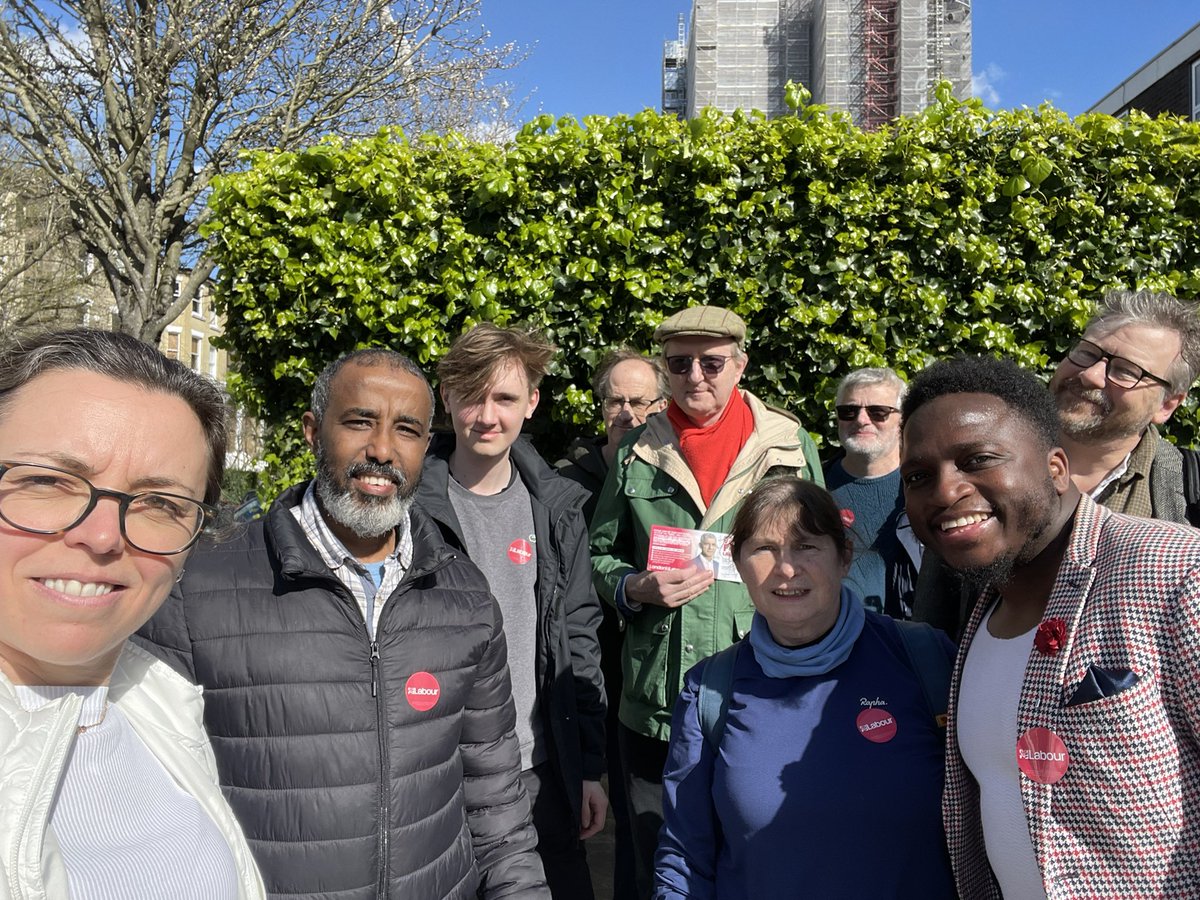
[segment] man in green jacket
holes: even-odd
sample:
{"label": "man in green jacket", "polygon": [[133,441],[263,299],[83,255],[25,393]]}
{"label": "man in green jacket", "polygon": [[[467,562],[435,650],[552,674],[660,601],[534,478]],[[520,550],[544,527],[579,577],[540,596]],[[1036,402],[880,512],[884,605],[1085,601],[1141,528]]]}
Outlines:
{"label": "man in green jacket", "polygon": [[626,618],[619,740],[634,834],[640,897],[651,896],[654,852],[661,820],[661,774],[667,755],[671,711],[686,672],[693,664],[742,638],[749,629],[753,608],[741,582],[715,579],[712,571],[689,566],[690,552],[678,569],[648,566],[653,525],[699,530],[724,536],[744,495],[762,478],[791,473],[823,483],[815,446],[798,420],[737,388],[747,366],[745,323],[736,314],[716,306],[688,308],[666,319],[655,332],[669,373],[672,400],[666,412],[651,419],[623,440],[599,497],[591,528],[594,579],[598,593]]}

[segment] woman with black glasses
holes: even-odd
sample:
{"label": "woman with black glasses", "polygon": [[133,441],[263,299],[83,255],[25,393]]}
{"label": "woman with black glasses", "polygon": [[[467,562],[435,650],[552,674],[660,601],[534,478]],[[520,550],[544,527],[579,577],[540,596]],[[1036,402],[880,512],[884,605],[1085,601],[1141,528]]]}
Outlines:
{"label": "woman with black glasses", "polygon": [[216,385],[129,336],[79,329],[40,337],[0,356],[0,749],[0,897],[111,898],[251,898],[265,895],[241,831],[217,786],[214,758],[201,722],[202,701],[195,686],[126,641],[165,601],[219,496],[225,448],[225,406]]}

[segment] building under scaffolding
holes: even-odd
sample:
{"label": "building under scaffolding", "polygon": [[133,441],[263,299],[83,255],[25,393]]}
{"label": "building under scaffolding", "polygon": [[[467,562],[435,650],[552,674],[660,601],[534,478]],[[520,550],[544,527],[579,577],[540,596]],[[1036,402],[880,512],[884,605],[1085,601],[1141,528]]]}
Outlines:
{"label": "building under scaffolding", "polygon": [[684,17],[681,13],[678,22],[678,35],[676,40],[664,41],[662,69],[662,113],[672,114],[684,119],[687,114],[687,47]]}
{"label": "building under scaffolding", "polygon": [[862,127],[876,127],[901,114],[915,112],[929,104],[934,86],[941,80],[950,81],[957,97],[971,95],[971,0],[694,0],[689,31],[664,45],[663,80],[664,110],[693,116],[703,107],[758,109],[772,116],[787,112],[783,88],[789,80],[804,84],[813,93],[813,102],[848,111]]}

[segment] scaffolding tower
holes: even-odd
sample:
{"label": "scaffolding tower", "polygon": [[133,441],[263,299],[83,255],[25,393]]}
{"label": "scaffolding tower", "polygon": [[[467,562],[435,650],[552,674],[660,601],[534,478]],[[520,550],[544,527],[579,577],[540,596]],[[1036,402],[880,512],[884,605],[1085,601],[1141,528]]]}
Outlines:
{"label": "scaffolding tower", "polygon": [[662,113],[682,118],[686,118],[688,93],[687,64],[688,53],[684,19],[684,15],[680,14],[677,21],[678,32],[676,40],[664,41],[662,63]]}
{"label": "scaffolding tower", "polygon": [[945,57],[945,0],[929,0],[929,39],[930,43],[928,56],[931,82],[935,84],[943,77]]}
{"label": "scaffolding tower", "polygon": [[864,76],[862,95],[861,126],[868,129],[877,128],[895,117],[897,109],[897,70],[898,7],[897,0],[864,0],[862,9]]}

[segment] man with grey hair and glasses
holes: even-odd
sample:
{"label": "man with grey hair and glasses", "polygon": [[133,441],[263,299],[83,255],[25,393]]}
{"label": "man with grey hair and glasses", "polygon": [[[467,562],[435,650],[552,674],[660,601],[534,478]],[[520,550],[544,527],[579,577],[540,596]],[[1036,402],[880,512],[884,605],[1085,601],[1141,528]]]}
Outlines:
{"label": "man with grey hair and glasses", "polygon": [[204,721],[212,739],[218,775],[272,896],[367,898],[548,897],[521,772],[501,612],[478,568],[445,542],[437,526],[414,500],[430,435],[434,397],[426,377],[410,359],[390,350],[366,348],[331,362],[316,380],[310,409],[302,417],[303,433],[316,458],[317,478],[284,490],[263,517],[229,540],[198,548],[171,598],[140,632],[142,644],[204,688]]}
{"label": "man with grey hair and glasses", "polygon": [[843,453],[825,467],[825,482],[849,523],[855,542],[854,555],[847,581],[869,609],[900,619],[911,619],[913,594],[922,547],[914,535],[905,512],[899,473],[900,406],[907,386],[890,368],[866,368],[853,371],[839,383],[835,399],[838,433]]}
{"label": "man with grey hair and glasses", "polygon": [[644,423],[648,416],[663,411],[670,396],[670,385],[662,358],[652,358],[628,347],[619,347],[606,352],[592,377],[593,396],[602,411],[603,435],[580,438],[572,443],[565,458],[556,464],[559,473],[583,486],[591,495],[584,507],[585,516],[590,523],[597,496],[621,442],[628,433]]}
{"label": "man with grey hair and glasses", "polygon": [[1164,424],[1185,398],[1200,366],[1200,317],[1195,303],[1182,301],[1166,293],[1119,291],[1108,292],[1082,335],[1057,368],[1049,384],[1058,406],[1063,445],[1069,459],[1072,481],[1081,492],[1117,512],[1187,523],[1181,452],[1159,435],[1155,426]]}

